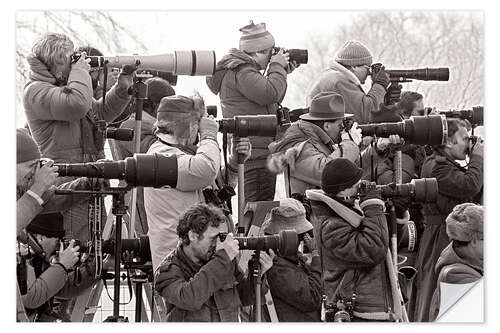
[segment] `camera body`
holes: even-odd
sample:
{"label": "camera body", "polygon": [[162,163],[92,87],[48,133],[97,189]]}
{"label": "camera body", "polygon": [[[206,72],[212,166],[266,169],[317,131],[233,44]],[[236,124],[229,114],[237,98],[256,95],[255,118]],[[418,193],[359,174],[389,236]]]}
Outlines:
{"label": "camera body", "polygon": [[298,64],[307,64],[308,60],[308,50],[306,49],[288,49],[280,47],[274,47],[272,51],[273,55],[277,54],[280,50],[283,50],[283,53],[288,53],[289,55],[289,60],[290,62],[294,61]]}

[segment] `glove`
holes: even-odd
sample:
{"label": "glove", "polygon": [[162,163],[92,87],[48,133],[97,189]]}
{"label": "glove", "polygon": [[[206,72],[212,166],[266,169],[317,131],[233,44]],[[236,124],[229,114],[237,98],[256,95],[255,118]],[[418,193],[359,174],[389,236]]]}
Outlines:
{"label": "glove", "polygon": [[341,135],[341,139],[344,140],[352,140],[358,147],[362,140],[362,135],[361,131],[362,130],[357,127],[358,126],[357,122],[354,122],[352,126],[348,132],[344,130]]}
{"label": "glove", "polygon": [[387,90],[386,97],[388,97],[389,101],[389,102],[394,103],[400,101],[401,96],[402,86],[401,84],[393,83],[391,83],[388,88]]}
{"label": "glove", "polygon": [[370,184],[370,185],[368,185],[369,189],[361,190],[360,197],[360,203],[370,199],[381,199],[382,201],[382,197],[381,190],[375,186],[372,186],[369,181],[365,181],[363,180],[360,185],[360,188],[363,188],[365,183],[366,184]]}
{"label": "glove", "polygon": [[199,125],[200,141],[204,139],[212,139],[216,141],[217,141],[217,136],[218,128],[219,126],[217,122],[213,117],[214,116],[208,116],[210,117],[205,117],[201,118]]}
{"label": "glove", "polygon": [[377,70],[372,72],[372,79],[373,85],[375,84],[379,84],[383,86],[386,90],[391,82],[389,76],[385,70],[385,67],[381,64],[375,64],[374,68],[379,70]]}
{"label": "glove", "polygon": [[402,143],[403,141],[397,134],[393,134],[388,137],[390,138],[378,138],[376,145],[377,145],[377,149],[382,152],[384,152],[390,145],[394,145]]}

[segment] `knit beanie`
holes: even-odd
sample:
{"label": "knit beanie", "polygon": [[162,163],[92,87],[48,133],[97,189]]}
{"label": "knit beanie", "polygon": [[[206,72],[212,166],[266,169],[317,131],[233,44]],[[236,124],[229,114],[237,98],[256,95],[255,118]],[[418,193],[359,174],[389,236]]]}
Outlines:
{"label": "knit beanie", "polygon": [[16,128],[17,144],[17,164],[37,159],[40,159],[41,155],[40,151],[39,151],[38,147],[33,139],[29,134],[28,130],[24,128]]}
{"label": "knit beanie", "polygon": [[446,219],[446,232],[450,239],[460,241],[468,242],[474,240],[483,240],[483,214],[484,210],[483,206],[478,205],[471,203],[464,203],[454,207],[453,210]]}
{"label": "knit beanie", "polygon": [[56,213],[39,214],[35,217],[26,229],[29,232],[35,234],[40,234],[52,238],[64,238],[65,234],[63,223],[63,215],[58,212]]}
{"label": "knit beanie", "polygon": [[274,37],[267,31],[265,23],[260,23],[255,25],[251,19],[249,24],[239,29],[242,33],[239,43],[239,50],[250,53],[264,50],[269,48],[274,47],[275,43]]}
{"label": "knit beanie", "polygon": [[313,229],[313,225],[306,219],[306,212],[302,203],[295,199],[289,198],[280,200],[280,205],[271,209],[261,226],[262,232],[269,234],[277,234],[282,230],[295,230],[299,234],[307,232]]}
{"label": "knit beanie", "polygon": [[360,180],[364,171],[346,158],[335,158],[327,163],[323,169],[321,180],[321,189],[328,194],[334,195],[352,186]]}
{"label": "knit beanie", "polygon": [[351,66],[372,65],[372,55],[369,49],[359,41],[349,40],[344,45],[337,53],[334,60],[339,63],[346,66]]}
{"label": "knit beanie", "polygon": [[160,103],[160,102],[163,97],[175,95],[175,92],[171,85],[166,80],[157,77],[153,77],[145,81],[147,85],[148,89],[148,98],[152,103],[156,104]]}

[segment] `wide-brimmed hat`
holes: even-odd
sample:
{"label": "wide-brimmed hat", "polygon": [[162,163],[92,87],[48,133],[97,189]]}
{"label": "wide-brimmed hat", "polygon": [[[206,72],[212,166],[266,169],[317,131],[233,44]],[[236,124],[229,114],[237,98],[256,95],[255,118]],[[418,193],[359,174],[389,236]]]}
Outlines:
{"label": "wide-brimmed hat", "polygon": [[283,230],[295,230],[299,234],[307,232],[313,229],[313,225],[306,219],[306,212],[304,206],[297,200],[290,198],[287,198],[280,200],[280,206],[272,208],[266,216],[261,228],[264,233],[271,234],[276,234]]}
{"label": "wide-brimmed hat", "polygon": [[352,117],[354,114],[345,114],[345,105],[343,97],[339,94],[331,92],[321,92],[314,96],[311,102],[309,113],[303,114],[298,118],[305,120],[333,120],[342,119],[346,117]]}

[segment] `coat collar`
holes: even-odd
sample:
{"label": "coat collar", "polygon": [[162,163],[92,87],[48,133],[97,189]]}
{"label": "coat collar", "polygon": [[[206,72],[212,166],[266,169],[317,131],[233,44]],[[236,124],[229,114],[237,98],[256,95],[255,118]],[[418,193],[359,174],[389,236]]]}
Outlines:
{"label": "coat collar", "polygon": [[361,87],[361,84],[358,78],[350,71],[339,63],[333,60],[332,59],[329,63],[329,69],[340,72],[346,76],[347,76],[350,81]]}

